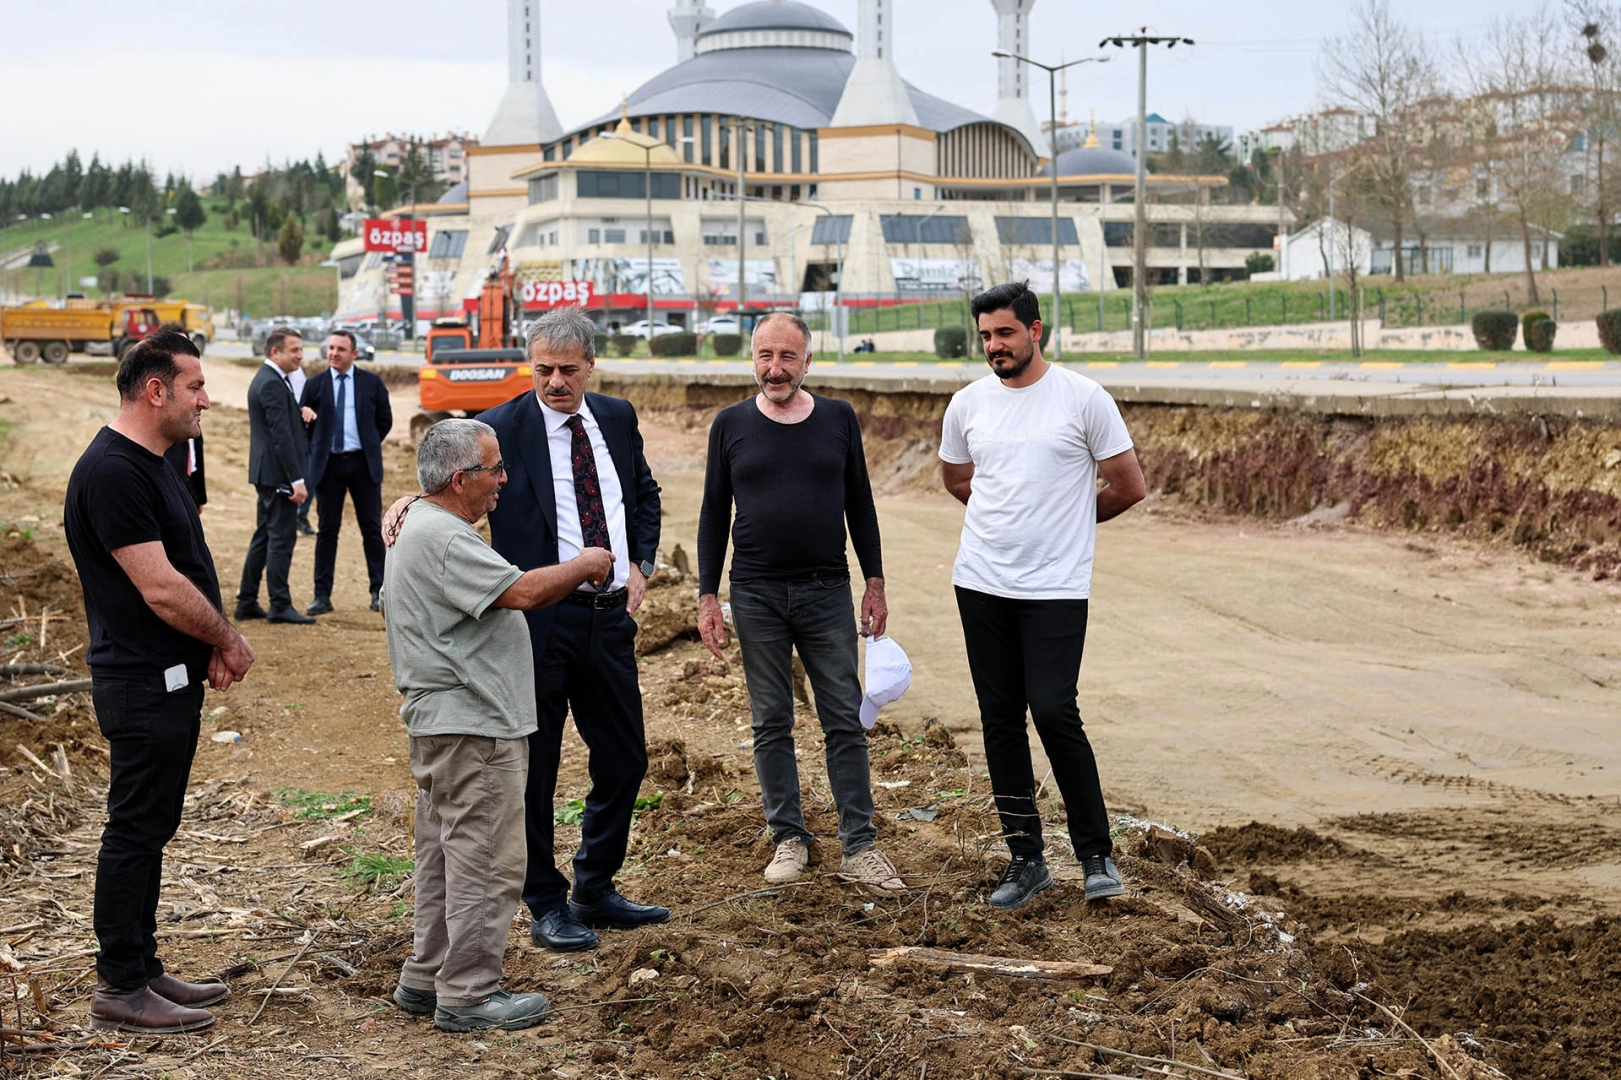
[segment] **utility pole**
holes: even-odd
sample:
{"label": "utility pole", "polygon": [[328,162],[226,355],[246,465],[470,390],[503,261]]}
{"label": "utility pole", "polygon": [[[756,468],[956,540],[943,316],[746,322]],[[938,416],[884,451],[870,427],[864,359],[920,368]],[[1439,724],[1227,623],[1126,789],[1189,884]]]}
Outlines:
{"label": "utility pole", "polygon": [[744,133],[747,129],[741,117],[736,120],[736,135],[734,151],[737,156],[738,173],[737,186],[738,216],[738,278],[737,309],[738,331],[741,335],[744,331],[744,308],[746,301],[746,221]]}
{"label": "utility pole", "polygon": [[1137,35],[1112,37],[1100,42],[1099,47],[1110,45],[1118,48],[1133,47],[1138,50],[1138,109],[1134,145],[1136,160],[1133,278],[1133,356],[1138,359],[1146,358],[1146,229],[1146,115],[1147,50],[1150,45],[1164,44],[1168,49],[1180,44],[1194,45],[1193,39],[1174,36],[1150,35],[1143,26]]}
{"label": "utility pole", "polygon": [[[1049,122],[1051,183],[1050,188],[1053,259],[1051,360],[1061,359],[1061,253],[1059,223],[1059,191],[1057,81],[1059,74],[1070,67],[1089,62],[1107,62],[1111,58],[1104,56],[1083,58],[1057,65],[1047,65],[1021,55],[995,49],[991,55],[1000,58],[1008,58],[1043,69],[1049,74],[1050,118]],[[1067,79],[1065,92],[1067,98]]]}

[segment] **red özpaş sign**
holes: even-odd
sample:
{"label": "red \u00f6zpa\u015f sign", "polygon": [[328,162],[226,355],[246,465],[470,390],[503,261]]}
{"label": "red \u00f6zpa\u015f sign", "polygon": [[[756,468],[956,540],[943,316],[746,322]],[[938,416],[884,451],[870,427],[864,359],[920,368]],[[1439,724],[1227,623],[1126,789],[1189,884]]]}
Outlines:
{"label": "red \u00f6zpa\u015f sign", "polygon": [[588,280],[578,281],[524,281],[520,288],[520,298],[523,309],[548,309],[561,306],[591,307],[595,296],[595,284]]}
{"label": "red \u00f6zpa\u015f sign", "polygon": [[366,219],[364,229],[364,250],[368,252],[410,253],[415,254],[427,251],[427,221],[421,220]]}

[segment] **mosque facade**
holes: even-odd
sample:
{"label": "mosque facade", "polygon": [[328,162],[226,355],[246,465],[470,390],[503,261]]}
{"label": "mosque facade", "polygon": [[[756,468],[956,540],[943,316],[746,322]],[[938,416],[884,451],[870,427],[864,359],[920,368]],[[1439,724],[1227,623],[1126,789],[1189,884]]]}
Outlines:
{"label": "mosque facade", "polygon": [[[997,106],[985,116],[906,83],[894,62],[895,5],[930,0],[859,0],[856,32],[805,0],[749,0],[716,15],[704,0],[677,0],[669,13],[678,61],[637,88],[611,113],[568,130],[559,123],[542,84],[540,0],[508,0],[509,85],[481,142],[468,150],[468,178],[435,204],[395,210],[428,218],[429,244],[414,273],[418,320],[464,313],[503,254],[523,284],[526,306],[537,311],[562,295],[591,297],[586,307],[605,328],[643,318],[650,287],[658,319],[690,327],[715,311],[824,307],[835,288],[847,308],[962,296],[1000,281],[1027,278],[1038,291],[1051,292],[1053,271],[1052,156],[1028,99],[1029,79],[999,68]],[[1150,175],[1148,271],[1156,282],[1212,281],[1231,274],[1288,227],[1275,208],[1217,205],[1210,197],[1226,178]],[[1092,139],[1058,156],[1060,279],[1065,292],[1129,285],[1135,160]],[[398,315],[382,259],[352,239],[338,246],[341,320]],[[990,0],[985,36],[1009,51],[1031,51],[1025,19],[1035,0]]]}

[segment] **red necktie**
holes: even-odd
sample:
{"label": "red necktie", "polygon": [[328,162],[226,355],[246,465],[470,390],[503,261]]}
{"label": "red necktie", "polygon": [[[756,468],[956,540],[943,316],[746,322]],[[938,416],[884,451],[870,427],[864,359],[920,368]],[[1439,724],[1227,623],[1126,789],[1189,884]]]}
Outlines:
{"label": "red necktie", "polygon": [[577,505],[582,534],[582,548],[596,547],[612,550],[595,457],[582,419],[577,412],[565,421],[572,433],[571,460]]}

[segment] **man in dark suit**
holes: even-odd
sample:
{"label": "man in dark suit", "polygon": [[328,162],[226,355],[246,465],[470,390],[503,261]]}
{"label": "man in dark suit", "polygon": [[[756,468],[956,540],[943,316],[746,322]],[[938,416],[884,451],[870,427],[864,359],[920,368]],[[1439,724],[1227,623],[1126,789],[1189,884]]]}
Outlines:
{"label": "man in dark suit", "polygon": [[[247,551],[235,611],[236,620],[264,618],[277,623],[310,624],[316,621],[293,608],[287,579],[296,537],[297,506],[307,500],[308,439],[287,374],[302,365],[302,341],[296,331],[278,328],[266,340],[267,358],[252,381],[248,394],[250,429],[249,478],[258,492],[256,528]],[[265,579],[270,601],[268,613],[257,601],[261,578]]]}
{"label": "man in dark suit", "polygon": [[[506,496],[490,515],[492,547],[521,570],[565,562],[587,547],[607,547],[615,556],[613,579],[600,588],[584,586],[553,607],[527,612],[534,660],[538,730],[532,737],[526,808],[528,865],[523,897],[533,916],[532,938],[558,952],[592,947],[600,940],[590,927],[628,928],[667,920],[668,908],[632,903],[618,893],[613,880],[624,860],[636,796],[647,767],[641,696],[633,647],[636,625],[632,617],[643,599],[660,535],[660,490],[646,463],[634,409],[623,400],[585,392],[594,364],[594,324],[575,307],[550,311],[530,326],[527,340],[536,389],[479,416],[497,432],[509,480]],[[553,854],[553,800],[567,709],[588,749],[592,787],[586,798],[572,894]]]}
{"label": "man in dark suit", "polygon": [[319,528],[314,557],[314,600],[306,611],[310,617],[334,611],[331,599],[336,554],[346,492],[353,502],[368,569],[372,611],[379,611],[385,554],[381,531],[382,441],[392,427],[392,414],[386,386],[375,373],[354,367],[357,350],[353,334],[346,330],[335,330],[326,341],[328,372],[307,380],[301,399],[302,413],[311,440],[306,477],[317,498]]}

